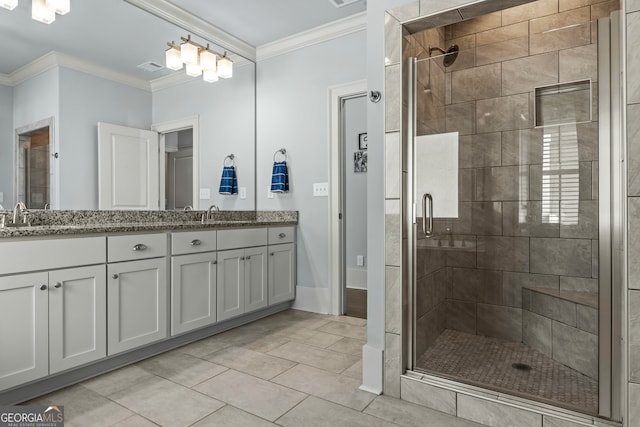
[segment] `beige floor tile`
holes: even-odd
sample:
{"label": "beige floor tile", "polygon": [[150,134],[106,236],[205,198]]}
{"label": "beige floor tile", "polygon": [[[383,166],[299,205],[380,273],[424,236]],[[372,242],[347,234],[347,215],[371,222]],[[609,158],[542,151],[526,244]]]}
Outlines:
{"label": "beige floor tile", "polygon": [[151,380],[145,380],[129,388],[113,394],[110,398],[125,407],[160,425],[173,427],[188,426],[224,406],[222,402],[164,379],[159,378]]}
{"label": "beige floor tile", "polygon": [[222,349],[230,346],[230,344],[221,340],[216,336],[211,337],[203,339],[176,349],[178,351],[200,358],[204,358],[209,355]]}
{"label": "beige floor tile", "polygon": [[354,364],[359,358],[356,356],[339,353],[327,350],[301,343],[294,342],[290,342],[267,353],[268,354],[329,371],[336,373],[340,373]]}
{"label": "beige floor tile", "polygon": [[217,364],[221,365],[264,379],[268,380],[278,375],[295,366],[295,362],[272,356],[245,348],[232,346],[215,353],[209,357],[209,360]]}
{"label": "beige floor tile", "polygon": [[266,353],[290,341],[284,337],[274,334],[270,334],[263,337],[253,341],[247,343],[242,345],[242,347],[259,352]]}
{"label": "beige floor tile", "polygon": [[139,415],[134,415],[110,426],[111,427],[154,427],[158,425],[145,418]]}
{"label": "beige floor tile", "polygon": [[450,415],[423,407],[418,405],[390,397],[384,396],[378,396],[363,412],[395,423],[405,427],[422,427],[426,425],[430,427],[479,427],[480,425],[466,420],[460,419]]}
{"label": "beige floor tile", "polygon": [[187,387],[192,387],[227,370],[227,368],[178,351],[171,351],[138,363],[138,366],[151,373]]}
{"label": "beige floor tile", "polygon": [[84,381],[82,385],[104,396],[106,396],[129,387],[145,379],[152,378],[154,375],[143,369],[135,365],[130,365],[104,374],[94,378]]}
{"label": "beige floor tile", "polygon": [[244,327],[239,327],[222,333],[215,336],[220,341],[226,343],[230,345],[241,346],[248,343],[259,339],[265,335],[265,331],[259,331],[252,329]]}
{"label": "beige floor tile", "polygon": [[338,335],[331,334],[312,329],[300,328],[296,326],[292,326],[281,330],[274,335],[290,340],[312,345],[317,347],[326,348],[338,342],[342,337]]}
{"label": "beige floor tile", "polygon": [[363,370],[362,360],[360,360],[357,362],[349,368],[342,372],[342,375],[359,380],[361,383],[362,379],[362,368]]}
{"label": "beige floor tile", "polygon": [[304,399],[307,395],[273,383],[233,370],[231,370],[198,385],[194,389],[255,415],[273,421],[288,411]]}
{"label": "beige floor tile", "polygon": [[327,324],[317,329],[320,331],[351,338],[362,340],[366,340],[366,330],[365,326],[357,326],[346,323],[332,321]]}
{"label": "beige floor tile", "polygon": [[338,374],[331,373],[326,371],[304,365],[299,365],[278,376],[271,381],[317,397],[318,397],[361,411],[377,396],[373,394],[359,390],[360,381]]}
{"label": "beige floor tile", "polygon": [[39,398],[26,403],[26,405],[39,405],[46,406],[53,405],[64,406],[65,426],[70,427],[76,426],[81,427],[90,426],[95,427],[110,426],[123,420],[135,415],[132,411],[81,385],[75,385]]}
{"label": "beige floor tile", "polygon": [[276,426],[272,423],[248,413],[229,405],[227,405],[200,421],[193,425],[193,427],[263,427]]}
{"label": "beige floor tile", "polygon": [[327,349],[347,354],[350,354],[358,356],[362,356],[362,347],[367,343],[363,340],[356,339],[344,337],[338,341],[334,344],[326,348]]}
{"label": "beige floor tile", "polygon": [[356,326],[365,326],[367,322],[366,319],[365,319],[349,316],[339,315],[341,316],[327,316],[324,318],[332,321],[345,323],[350,324]]}
{"label": "beige floor tile", "polygon": [[382,419],[336,404],[311,396],[280,418],[275,423],[285,427],[322,427],[333,426],[366,427],[398,426],[397,425]]}

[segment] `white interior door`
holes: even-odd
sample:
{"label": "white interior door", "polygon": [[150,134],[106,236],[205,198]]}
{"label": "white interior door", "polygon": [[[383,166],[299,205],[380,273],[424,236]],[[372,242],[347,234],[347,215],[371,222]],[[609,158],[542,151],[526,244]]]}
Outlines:
{"label": "white interior door", "polygon": [[155,210],[160,208],[159,141],[157,132],[105,123],[98,123],[99,167],[99,209],[103,210],[116,209]]}

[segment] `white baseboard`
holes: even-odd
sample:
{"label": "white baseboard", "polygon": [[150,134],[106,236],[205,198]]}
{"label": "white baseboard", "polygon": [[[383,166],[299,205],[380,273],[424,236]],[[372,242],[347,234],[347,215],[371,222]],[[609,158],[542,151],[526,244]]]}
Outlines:
{"label": "white baseboard", "polygon": [[296,288],[296,298],[294,301],[292,308],[300,310],[324,314],[330,314],[330,288],[314,288],[298,286]]}
{"label": "white baseboard", "polygon": [[371,393],[380,395],[383,391],[383,379],[384,373],[383,369],[384,359],[384,353],[383,349],[376,348],[367,344],[363,346],[363,383],[360,387],[361,390]]}

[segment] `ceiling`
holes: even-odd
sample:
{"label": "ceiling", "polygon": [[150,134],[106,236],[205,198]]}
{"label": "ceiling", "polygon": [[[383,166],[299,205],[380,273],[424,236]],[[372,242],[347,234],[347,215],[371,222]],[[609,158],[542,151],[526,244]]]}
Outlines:
{"label": "ceiling", "polygon": [[[56,21],[50,25],[42,24],[31,19],[31,0],[19,0],[19,6],[11,12],[0,7],[0,38],[3,42],[3,53],[0,57],[0,74],[8,75],[52,50],[90,61],[147,81],[173,73],[165,69],[152,73],[137,69],[136,66],[147,61],[153,61],[164,65],[165,43],[172,40],[177,42],[188,32],[122,0],[71,0],[71,13],[63,16],[56,15]],[[364,11],[366,7],[366,0],[360,0],[338,9],[328,0],[206,0],[173,0],[174,4],[255,47]],[[213,46],[217,50],[226,50],[222,47]],[[194,39],[203,44],[207,41]]]}

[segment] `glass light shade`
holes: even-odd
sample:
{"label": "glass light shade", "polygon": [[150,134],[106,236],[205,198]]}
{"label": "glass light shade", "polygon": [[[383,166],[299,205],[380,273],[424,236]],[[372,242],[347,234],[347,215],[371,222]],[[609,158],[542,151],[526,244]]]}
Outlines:
{"label": "glass light shade", "polygon": [[233,74],[233,63],[230,59],[225,56],[218,60],[218,65],[217,63],[218,70],[218,74],[220,78],[231,78]]}
{"label": "glass light shade", "polygon": [[181,54],[180,50],[176,47],[171,47],[166,50],[165,54],[166,60],[166,68],[173,70],[179,70],[183,68],[183,63],[181,59]]}
{"label": "glass light shade", "polygon": [[61,15],[63,15],[69,12],[70,10],[70,0],[45,0],[45,1],[47,8],[52,9],[57,13]]}
{"label": "glass light shade", "polygon": [[202,68],[201,68],[199,63],[197,62],[195,63],[187,63],[186,66],[186,74],[193,77],[198,77],[198,76],[202,75]]}
{"label": "glass light shade", "polygon": [[198,62],[198,51],[199,51],[198,47],[193,44],[189,42],[186,42],[180,45],[181,60],[186,64],[192,64]]}
{"label": "glass light shade", "polygon": [[32,19],[47,24],[49,24],[55,21],[55,10],[51,9],[46,6],[45,0],[32,0]]}
{"label": "glass light shade", "polygon": [[6,9],[11,10],[15,9],[15,6],[16,8],[18,4],[18,0],[0,0],[0,6]]}
{"label": "glass light shade", "polygon": [[216,55],[212,52],[208,50],[203,50],[200,54],[200,62],[201,68],[205,71],[216,71]]}
{"label": "glass light shade", "polygon": [[203,72],[203,80],[207,82],[216,82],[219,80],[218,75],[216,70],[210,70],[204,69]]}

